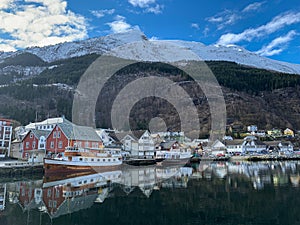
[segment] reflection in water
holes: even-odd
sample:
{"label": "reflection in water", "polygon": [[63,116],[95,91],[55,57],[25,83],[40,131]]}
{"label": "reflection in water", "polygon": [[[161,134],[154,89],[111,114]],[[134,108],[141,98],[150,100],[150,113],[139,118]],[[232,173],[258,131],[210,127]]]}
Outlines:
{"label": "reflection in water", "polygon": [[92,173],[72,174],[53,177],[45,177],[41,180],[6,183],[0,184],[0,225],[11,224],[103,224],[216,224],[296,224],[300,223],[300,217],[298,213],[300,209],[299,185],[300,181],[300,162],[287,161],[285,162],[215,162],[207,164],[193,164],[188,167],[170,166],[171,167],[155,166],[138,167],[124,166],[121,170],[107,171],[100,173]]}

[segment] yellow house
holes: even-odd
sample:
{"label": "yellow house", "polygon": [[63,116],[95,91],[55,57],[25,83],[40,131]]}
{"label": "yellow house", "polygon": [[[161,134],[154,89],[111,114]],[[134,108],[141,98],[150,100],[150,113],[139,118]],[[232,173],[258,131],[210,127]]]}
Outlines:
{"label": "yellow house", "polygon": [[284,135],[287,136],[294,137],[294,131],[288,128],[287,127],[284,131]]}

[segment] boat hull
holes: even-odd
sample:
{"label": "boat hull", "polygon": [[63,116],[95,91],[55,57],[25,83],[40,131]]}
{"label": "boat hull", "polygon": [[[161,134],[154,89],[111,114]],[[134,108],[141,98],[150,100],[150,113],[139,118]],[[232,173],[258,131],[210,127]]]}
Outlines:
{"label": "boat hull", "polygon": [[102,163],[80,162],[72,162],[60,160],[52,159],[44,159],[44,171],[46,175],[49,174],[55,174],[60,173],[64,174],[72,172],[104,172],[119,169],[122,163],[121,161],[116,162],[112,163],[108,163],[104,164]]}
{"label": "boat hull", "polygon": [[129,165],[138,166],[153,165],[156,164],[156,160],[154,159],[137,159],[131,158],[133,159],[124,160],[124,164],[125,163]]}

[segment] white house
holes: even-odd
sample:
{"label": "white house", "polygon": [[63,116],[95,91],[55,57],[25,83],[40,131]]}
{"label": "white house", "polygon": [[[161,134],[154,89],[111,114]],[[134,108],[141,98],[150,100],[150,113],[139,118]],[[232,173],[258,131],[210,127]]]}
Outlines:
{"label": "white house", "polygon": [[123,145],[123,150],[130,153],[133,156],[138,156],[138,149],[139,151],[138,141],[137,139],[128,134],[121,140],[121,142]]}
{"label": "white house", "polygon": [[292,152],[294,151],[294,147],[292,143],[289,141],[285,142],[280,142],[278,145],[280,151],[285,153]]}
{"label": "white house", "polygon": [[245,141],[241,140],[234,140],[230,141],[227,141],[225,142],[226,146],[227,152],[228,153],[235,155],[239,155],[243,153],[244,152],[243,149],[243,142]]}
{"label": "white house", "polygon": [[25,126],[25,130],[27,131],[35,129],[38,130],[45,130],[50,131],[54,128],[56,124],[64,123],[65,119],[65,117],[63,116],[61,117],[53,118],[49,118],[43,121],[39,122],[29,123],[29,124]]}
{"label": "white house", "polygon": [[149,131],[145,131],[141,137],[139,138],[138,143],[138,155],[139,157],[148,158],[154,158],[155,152],[155,142],[151,136],[150,132]]}
{"label": "white house", "polygon": [[243,152],[248,153],[259,153],[267,150],[267,145],[264,143],[260,141],[254,136],[248,136],[244,138],[243,147]]}
{"label": "white house", "polygon": [[216,155],[214,156],[225,155],[226,153],[226,148],[225,144],[223,144],[220,140],[216,140],[211,146],[211,154]]}
{"label": "white house", "polygon": [[96,129],[96,132],[101,139],[103,143],[104,146],[109,146],[115,143],[115,141],[109,134],[110,130],[104,129],[99,128],[101,129]]}

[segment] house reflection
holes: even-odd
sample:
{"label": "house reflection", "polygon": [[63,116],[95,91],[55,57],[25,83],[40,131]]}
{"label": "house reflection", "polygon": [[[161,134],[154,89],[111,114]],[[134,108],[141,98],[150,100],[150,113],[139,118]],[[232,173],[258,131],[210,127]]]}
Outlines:
{"label": "house reflection", "polygon": [[189,181],[204,183],[214,185],[225,186],[225,190],[229,192],[233,189],[236,191],[246,192],[250,188],[254,190],[260,190],[269,186],[275,188],[280,186],[289,185],[297,188],[300,184],[300,162],[296,161],[287,161],[285,162],[214,162],[207,164],[193,164],[186,167],[174,166],[137,166],[124,166],[120,170],[106,171],[99,173],[90,173],[70,174],[62,176],[58,175],[55,177],[46,177],[42,180],[13,182],[0,185],[0,210],[6,210],[7,201],[12,205],[19,205],[23,212],[37,211],[41,214],[47,214],[51,219],[76,212],[83,209],[87,209],[91,207],[95,204],[103,204],[107,198],[118,197],[114,193],[115,189],[120,189],[125,195],[129,195],[139,193],[146,198],[150,198],[153,193],[164,189],[185,189],[189,188]]}

